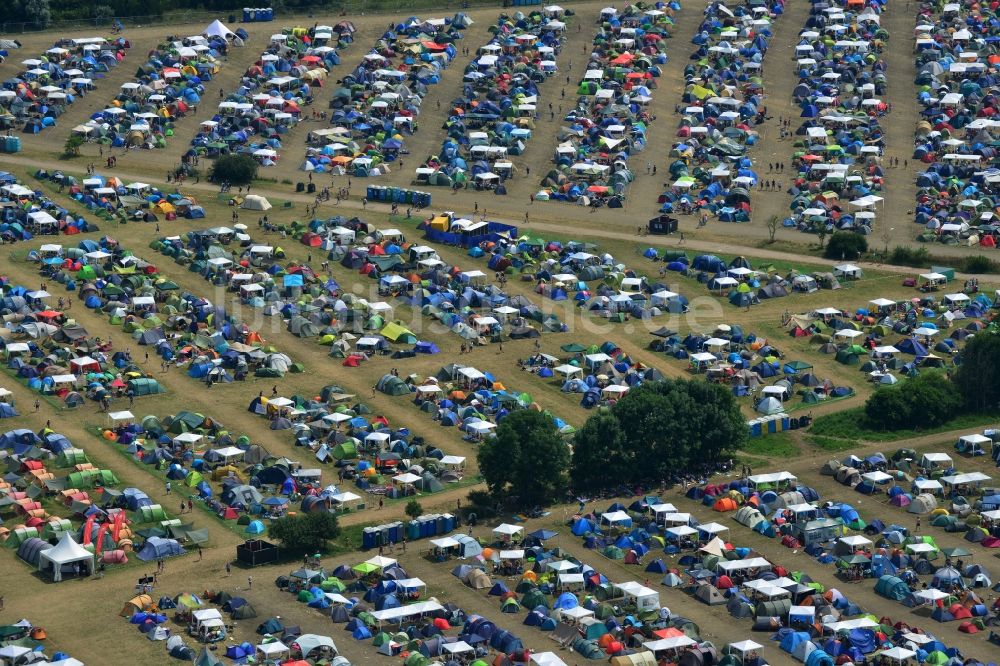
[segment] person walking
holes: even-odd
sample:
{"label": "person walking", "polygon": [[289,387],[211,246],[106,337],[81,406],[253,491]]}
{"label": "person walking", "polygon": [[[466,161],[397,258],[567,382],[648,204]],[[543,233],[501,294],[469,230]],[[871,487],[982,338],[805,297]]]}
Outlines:
{"label": "person walking", "polygon": [[252,576],[248,576],[247,580],[248,584],[248,590],[251,590],[252,588],[253,580]]}
{"label": "person walking", "polygon": [[225,567],[226,577],[230,577],[232,573],[232,569],[231,562],[226,562]]}

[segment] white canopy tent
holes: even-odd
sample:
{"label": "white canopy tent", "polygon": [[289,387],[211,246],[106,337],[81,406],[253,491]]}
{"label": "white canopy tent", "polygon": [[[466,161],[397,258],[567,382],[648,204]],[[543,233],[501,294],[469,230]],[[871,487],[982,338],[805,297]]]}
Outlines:
{"label": "white canopy tent", "polygon": [[69,567],[80,566],[85,566],[89,575],[94,572],[95,555],[74,541],[69,532],[64,531],[57,545],[40,552],[38,568],[41,572],[51,567],[54,582],[60,582],[64,571]]}

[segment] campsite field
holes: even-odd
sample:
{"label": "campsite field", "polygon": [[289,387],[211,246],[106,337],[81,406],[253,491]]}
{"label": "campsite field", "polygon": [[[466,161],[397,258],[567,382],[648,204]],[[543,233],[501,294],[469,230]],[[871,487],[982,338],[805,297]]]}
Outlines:
{"label": "campsite field", "polygon": [[[918,294],[901,281],[918,270],[862,263],[866,276],[841,288],[768,300],[745,311],[709,294],[704,284],[675,273],[658,276],[660,265],[642,257],[647,247],[748,258],[755,267],[769,263],[781,274],[832,270],[811,245],[816,238],[782,227],[772,247],[764,219],[787,213],[788,195],[753,192],[754,218],[749,226],[714,222],[697,230],[695,216],[682,216],[683,245],[679,237],[638,237],[635,232],[655,215],[684,85],[683,72],[703,7],[691,3],[680,11],[652,108],[657,118],[646,153],[634,158],[637,179],[630,185],[626,208],[593,212],[564,203],[528,201],[539,185],[536,176],[514,178],[506,196],[432,188],[432,210],[392,216],[387,205],[363,202],[365,179],[353,179],[349,201],[321,204],[316,217],[357,216],[379,229],[397,227],[418,241],[417,222],[427,212],[449,210],[471,216],[474,207],[546,240],[588,242],[638,273],[692,299],[693,315],[613,324],[588,314],[571,300],[556,302],[536,294],[534,281],[511,278],[506,291],[526,297],[567,324],[568,332],[538,338],[482,346],[460,356],[460,338],[432,326],[419,310],[396,304],[393,317],[440,348],[441,354],[396,360],[381,355],[350,369],[329,356],[330,348],[289,333],[280,317],[265,317],[248,307],[239,312],[266,341],[304,365],[304,373],[205,387],[177,368],[158,370],[155,355],[143,364],[141,346],[130,349],[167,392],[137,399],[132,411],[139,417],[194,411],[210,416],[277,456],[308,462],[309,451],[296,446],[289,431],[276,431],[246,409],[257,393],[314,396],[326,385],[339,385],[388,419],[448,453],[468,457],[467,479],[476,479],[475,448],[456,428],[442,428],[404,396],[394,398],[372,388],[381,377],[395,368],[401,376],[431,377],[445,364],[458,362],[491,372],[507,387],[529,393],[540,406],[578,428],[590,413],[553,378],[543,379],[516,364],[538,351],[560,357],[567,342],[589,345],[610,341],[633,359],[673,377],[690,377],[687,363],[650,350],[651,331],[665,325],[681,333],[710,333],[720,324],[742,327],[780,349],[787,360],[807,361],[817,376],[854,389],[850,397],[790,408],[793,416],[826,414],[860,406],[873,389],[861,371],[818,352],[808,337],[791,338],[782,318],[824,307],[853,311],[875,298],[908,299]],[[132,46],[128,58],[58,120],[58,126],[24,138],[22,154],[4,156],[1,168],[87,218],[92,214],[32,175],[36,169],[59,170],[82,179],[89,162],[103,175],[150,182],[169,192],[165,177],[187,149],[201,121],[211,118],[217,89],[230,91],[284,23],[244,25],[251,35],[244,48],[232,50],[197,112],[180,121],[166,149],[118,154],[118,167],[107,171],[95,145],[85,144],[79,158],[63,159],[62,146],[71,129],[105,106],[150,50],[168,35],[197,34],[204,25],[125,27]],[[161,643],[149,641],[118,614],[140,576],[153,571],[153,563],[110,568],[105,576],[55,583],[40,577],[8,549],[0,554],[0,624],[26,617],[46,628],[50,642],[91,665],[171,664]],[[247,597],[261,618],[238,622],[229,640],[256,642],[256,623],[272,615],[307,632],[333,635],[340,652],[355,664],[394,663],[272,584],[296,566],[295,562],[224,573],[244,535],[199,506],[185,519],[210,532],[205,549],[169,560],[152,596],[221,590]],[[885,444],[798,431],[757,441],[742,457],[757,470],[789,470],[827,499],[851,501],[865,517],[911,524],[914,517],[877,496],[860,499],[818,470],[827,459],[903,448],[949,452],[958,436],[996,424],[970,422],[969,427]],[[21,415],[4,421],[4,429],[41,429],[47,422],[83,450],[97,467],[113,470],[123,486],[137,486],[175,515],[182,495],[93,433],[109,423],[93,402],[69,411],[59,400],[43,397],[37,413],[31,408],[38,395],[5,369],[0,385],[12,391]],[[803,570],[825,585],[840,587],[873,614],[920,624],[973,657],[996,660],[986,635],[958,634],[956,624],[940,625],[872,592],[872,580],[856,584],[835,580],[832,568],[755,533],[670,490],[678,509],[731,526],[733,540],[792,570]],[[230,305],[232,296],[148,246],[159,237],[232,222],[229,200],[204,178],[179,188],[205,208],[206,219],[165,221],[119,225],[105,221],[92,237],[113,236],[186,291]],[[556,649],[544,633],[520,625],[521,615],[501,615],[497,598],[465,586],[450,574],[451,564],[435,564],[423,555],[427,544],[417,541],[396,556],[409,574],[425,580],[429,594],[490,618],[537,650]],[[894,39],[887,52],[892,108],[887,156],[908,157],[919,109],[914,100],[912,54],[913,16],[900,5],[883,19]],[[271,200],[270,224],[304,221],[312,196],[296,193],[306,133],[323,125],[308,118],[285,139],[280,164],[262,171],[252,190]],[[459,55],[424,99],[419,132],[407,141],[406,167],[378,180],[378,184],[410,185],[415,164],[439,149],[447,104],[459,91],[467,57]],[[792,1],[777,26],[764,74],[769,117],[797,115],[790,98],[797,79],[791,66],[792,46],[808,12],[808,3]],[[892,228],[886,245],[913,243],[914,169],[890,169],[873,242],[881,247],[884,229]],[[547,527],[561,533],[553,543],[616,581],[642,580],[650,575],[585,548],[566,526],[577,505],[555,505],[545,517],[523,521],[526,531]],[[558,76],[546,84],[547,100],[574,95],[563,74],[578,78],[602,2],[569,2],[574,13]],[[654,582],[665,605],[698,623],[703,637],[719,645],[750,637],[749,621],[730,619],[723,606],[709,607]],[[359,527],[404,519],[404,500],[388,500],[380,511],[372,507],[340,518],[353,540],[342,537],[323,566],[354,565],[372,554],[356,550]],[[549,170],[560,122],[543,112],[521,163],[537,176]],[[392,19],[400,16],[346,16],[359,28],[329,84],[360,60]],[[26,254],[44,242],[39,238],[3,247],[0,272],[12,282],[35,288],[42,279]],[[240,217],[256,240],[282,246],[289,261],[318,265],[322,252],[258,229],[256,215],[249,210]],[[127,336],[104,315],[77,304],[70,314],[92,334],[128,348]],[[791,143],[779,139],[772,119],[753,150],[756,164],[791,159]],[[0,66],[0,78],[14,75],[20,60],[45,51],[61,34],[17,35],[23,47]],[[470,481],[419,498],[425,513],[450,511],[478,485]],[[347,291],[378,301],[375,281],[333,262],[328,274]],[[475,24],[465,33],[464,46],[485,44],[500,7],[470,11]],[[436,245],[442,260],[465,269],[489,269],[460,248]],[[963,471],[995,472],[989,456],[960,460]],[[780,666],[798,663],[768,641],[766,660]],[[1000,571],[992,551],[978,550],[976,560],[997,577]],[[933,529],[940,546],[966,545],[960,535]],[[965,256],[966,248],[934,246],[935,255]],[[659,165],[660,175],[646,175],[639,163],[646,157]],[[346,187],[348,178],[323,176],[321,186]],[[988,294],[1000,285],[984,275],[979,286]],[[474,534],[488,539],[491,525],[480,524]],[[335,23],[345,17],[316,15],[315,21]],[[754,415],[750,398],[741,398],[748,419]],[[587,507],[602,510],[614,500],[608,498]],[[327,466],[323,480],[333,484],[334,468]]]}

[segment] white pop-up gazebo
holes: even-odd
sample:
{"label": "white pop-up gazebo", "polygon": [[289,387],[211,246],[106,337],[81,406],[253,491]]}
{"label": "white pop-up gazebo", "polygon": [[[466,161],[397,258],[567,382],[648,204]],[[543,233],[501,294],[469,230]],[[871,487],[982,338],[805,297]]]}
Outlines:
{"label": "white pop-up gazebo", "polygon": [[95,555],[74,541],[69,532],[64,532],[56,545],[41,552],[38,567],[41,572],[51,569],[54,582],[61,582],[63,571],[70,567],[78,565],[85,565],[88,574],[92,574],[94,570]]}

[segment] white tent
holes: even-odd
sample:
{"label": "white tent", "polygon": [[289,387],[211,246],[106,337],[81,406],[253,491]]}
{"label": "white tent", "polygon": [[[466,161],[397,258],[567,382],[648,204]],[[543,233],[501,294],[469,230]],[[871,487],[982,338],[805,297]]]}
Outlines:
{"label": "white tent", "polygon": [[273,207],[265,197],[258,195],[247,195],[242,205],[242,209],[264,211],[271,209]]}
{"label": "white tent", "polygon": [[52,567],[54,583],[62,580],[62,574],[65,567],[80,564],[85,564],[89,574],[93,574],[95,558],[93,554],[75,542],[68,532],[63,532],[58,544],[40,553],[39,570],[44,570],[48,567]]}
{"label": "white tent", "polygon": [[234,32],[231,30],[219,20],[216,20],[209,24],[201,34],[207,37],[220,36],[225,39],[229,39],[236,36]]}

